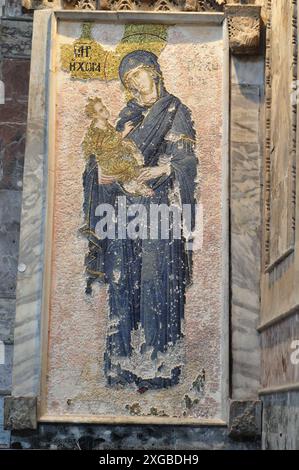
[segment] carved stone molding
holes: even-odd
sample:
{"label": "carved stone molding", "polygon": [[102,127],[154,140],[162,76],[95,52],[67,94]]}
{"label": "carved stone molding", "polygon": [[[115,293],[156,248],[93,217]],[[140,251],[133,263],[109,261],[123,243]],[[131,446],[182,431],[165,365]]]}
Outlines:
{"label": "carved stone molding", "polygon": [[184,11],[203,11],[201,12],[210,11],[223,11],[224,5],[226,4],[226,0],[185,0],[184,7]]}
{"label": "carved stone molding", "polygon": [[259,53],[261,24],[261,6],[247,5],[227,4],[224,9],[228,22],[229,38],[230,48],[233,54],[254,54]]}
{"label": "carved stone molding", "polygon": [[[297,70],[298,40],[297,0],[292,0],[276,3],[272,0],[268,0],[267,5],[266,60],[265,116],[266,120],[265,127],[264,172],[264,243],[263,264],[266,272],[271,273],[273,279],[278,279],[281,272],[293,263],[295,242],[296,194],[297,126],[298,102],[298,74]],[[280,143],[284,143],[284,150],[277,148]],[[282,102],[284,107],[284,114],[280,112]],[[286,90],[285,94],[281,96],[281,90]],[[283,215],[281,208],[287,208]],[[277,43],[277,37],[281,39]],[[285,117],[279,121],[281,116]]]}
{"label": "carved stone molding", "polygon": [[225,11],[228,22],[230,45],[231,51],[235,54],[254,54],[258,52],[260,41],[261,7],[248,4],[240,4],[236,1],[232,0],[228,4],[226,0],[54,0],[50,1],[46,0],[22,0],[23,7],[28,10],[45,9],[87,10],[134,11],[157,11],[166,12],[176,11],[199,12],[218,12]]}
{"label": "carved stone molding", "polygon": [[230,0],[229,4],[226,0],[51,0],[22,0],[23,7],[28,10],[43,9],[85,10],[136,11],[159,11],[163,12],[172,11],[203,12],[219,12],[224,11],[228,22],[230,48],[233,54],[254,54],[258,53],[260,44],[261,18],[261,7],[250,4],[244,0],[241,5],[238,1]]}
{"label": "carved stone molding", "polygon": [[172,11],[205,11],[210,12],[222,11],[227,0],[54,0],[50,1],[46,0],[22,0],[22,4],[25,9],[29,10],[54,8],[55,9],[97,10],[131,10]]}

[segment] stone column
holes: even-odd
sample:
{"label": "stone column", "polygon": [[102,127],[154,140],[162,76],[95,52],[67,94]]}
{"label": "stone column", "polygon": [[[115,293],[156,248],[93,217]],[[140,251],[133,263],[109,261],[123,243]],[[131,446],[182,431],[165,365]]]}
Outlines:
{"label": "stone column", "polygon": [[1,140],[0,145],[0,283],[0,341],[5,350],[0,365],[0,448],[9,445],[9,432],[3,430],[3,396],[11,394],[12,372],[12,362],[14,342],[14,337],[13,333],[15,313],[16,281],[18,257],[19,231],[22,191],[23,163],[25,147],[25,140],[27,113],[32,25],[32,18],[22,14],[21,2],[14,0],[7,0],[0,19],[1,37],[0,78],[3,84],[2,89],[4,93],[1,100],[0,111]]}

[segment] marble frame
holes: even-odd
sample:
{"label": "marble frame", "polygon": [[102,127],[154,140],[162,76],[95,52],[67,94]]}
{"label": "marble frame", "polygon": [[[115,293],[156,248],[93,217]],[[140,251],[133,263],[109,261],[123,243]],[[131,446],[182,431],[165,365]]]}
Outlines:
{"label": "marble frame", "polygon": [[[16,399],[21,398],[35,398],[37,402],[37,422],[129,423],[160,424],[226,425],[227,420],[229,385],[229,50],[227,24],[222,13],[153,13],[120,11],[116,12],[56,11],[44,10],[35,12],[34,23],[26,151],[25,158],[24,179],[18,275],[12,398]],[[55,162],[53,141],[55,133],[55,125],[54,121],[55,109],[53,80],[55,72],[54,56],[57,21],[62,20],[92,20],[123,23],[130,22],[143,22],[173,24],[213,24],[223,28],[224,54],[223,84],[224,88],[223,113],[224,118],[222,159],[223,171],[223,280],[223,298],[221,358],[222,364],[222,420],[209,420],[148,417],[115,417],[53,416],[45,416],[42,405],[46,374],[49,298],[51,286],[50,270],[53,201],[54,169]]]}

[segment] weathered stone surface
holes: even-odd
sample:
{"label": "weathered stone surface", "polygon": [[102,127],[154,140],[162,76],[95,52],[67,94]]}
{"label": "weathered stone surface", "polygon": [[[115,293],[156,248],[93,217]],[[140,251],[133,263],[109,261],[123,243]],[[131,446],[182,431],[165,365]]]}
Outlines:
{"label": "weathered stone surface", "polygon": [[265,450],[299,450],[299,391],[292,391],[292,392],[272,394],[262,397],[263,407],[263,422],[262,445]]}
{"label": "weathered stone surface", "polygon": [[232,142],[239,142],[244,144],[249,143],[257,143],[259,132],[259,115],[260,93],[260,89],[258,86],[244,85],[233,85],[231,91],[231,124]]}
{"label": "weathered stone surface", "polygon": [[[17,127],[21,124],[26,120],[27,112],[27,106],[24,106],[24,104],[19,102],[14,102],[13,99],[5,98],[5,104],[1,105],[1,119],[4,125],[9,126]],[[18,116],[17,122],[15,122],[16,116],[17,114]]]}
{"label": "weathered stone surface", "polygon": [[14,429],[15,430],[36,429],[37,423],[37,419],[36,398],[26,397],[5,397],[4,406],[4,428],[10,430]]}
{"label": "weathered stone surface", "polygon": [[295,240],[296,173],[295,169],[297,164],[297,146],[298,136],[296,132],[298,119],[297,114],[298,95],[297,66],[297,60],[298,54],[296,42],[298,37],[297,24],[297,7],[296,2],[289,0],[282,0],[278,2],[272,2],[271,15],[271,28],[269,32],[270,47],[268,56],[266,72],[267,87],[266,116],[265,180],[268,182],[265,200],[266,209],[265,226],[266,230],[267,252],[265,258],[267,266],[277,262],[294,246]]}
{"label": "weathered stone surface", "polygon": [[242,400],[256,399],[258,390],[260,386],[260,355],[259,336],[256,329],[258,324],[260,307],[259,288],[261,256],[261,208],[260,204],[261,192],[260,186],[262,166],[261,161],[262,157],[260,147],[259,119],[261,94],[263,83],[263,61],[259,59],[234,57],[231,66],[231,78],[232,82],[231,95],[231,244],[231,299],[232,399]]}
{"label": "weathered stone surface", "polygon": [[11,390],[12,380],[12,372],[13,350],[13,345],[7,344],[4,345],[5,349],[5,362],[4,364],[0,364],[0,395],[2,395],[9,394]]}
{"label": "weathered stone surface", "polygon": [[237,439],[250,438],[256,438],[260,437],[261,433],[261,415],[262,409],[260,401],[250,401],[246,400],[242,401],[235,400],[231,400],[230,404],[229,417],[229,435]]}
{"label": "weathered stone surface", "polygon": [[0,449],[3,448],[8,448],[10,444],[10,432],[5,430],[4,429],[4,415],[3,411],[4,407],[4,398],[0,396]]}
{"label": "weathered stone surface", "polygon": [[0,299],[0,340],[7,344],[13,344],[14,327],[15,305],[15,299]]}
{"label": "weathered stone surface", "polygon": [[[55,8],[59,9],[61,6],[63,2],[63,0],[54,0],[50,1],[46,0],[22,0],[22,6],[27,10],[42,9],[51,8]],[[64,2],[70,7],[72,7],[74,3],[78,3],[78,0],[71,0],[67,1],[67,0]]]}
{"label": "weathered stone surface", "polygon": [[162,449],[179,450],[187,449],[191,450],[214,449],[259,449],[259,442],[246,440],[242,442],[229,438],[226,427],[212,427],[206,426],[194,427],[180,426],[176,427],[170,426],[151,426],[147,425],[139,426],[82,425],[62,424],[40,424],[37,431],[24,433],[12,432],[12,447],[50,449],[83,449],[105,450],[114,449]]}
{"label": "weathered stone surface", "polygon": [[1,49],[2,57],[7,58],[30,58],[31,50],[32,24],[32,19],[28,18],[28,20],[24,21],[13,20],[7,19],[2,19],[0,28],[1,34]]}
{"label": "weathered stone surface", "polygon": [[257,440],[251,442],[244,438],[243,442],[236,442],[229,436],[227,427],[211,427],[206,426],[202,427],[198,427],[194,428],[190,427],[175,427],[175,449],[182,450],[193,450],[198,449],[209,450],[216,449],[214,450],[227,449],[255,449],[259,448],[259,441]]}
{"label": "weathered stone surface", "polygon": [[[261,195],[260,184],[260,153],[258,144],[249,144],[233,143],[231,151],[231,246],[232,282],[231,286],[232,298],[231,306],[232,348],[232,398],[237,399],[249,399],[256,398],[260,382],[260,347],[259,336],[256,329],[258,325],[260,304],[259,294],[260,262],[261,219],[260,200]],[[239,121],[240,127],[243,121]]]}
{"label": "weathered stone surface", "polygon": [[242,56],[232,56],[231,63],[231,83],[235,85],[254,85],[263,86],[264,78],[264,58],[258,56],[254,57]]}
{"label": "weathered stone surface", "polygon": [[29,76],[30,61],[22,59],[5,59],[2,63],[2,77],[5,87],[5,104],[1,105],[1,115],[0,122],[2,130],[0,140],[0,189],[11,189],[20,190],[22,186],[23,165],[25,148],[25,140],[28,98]]}
{"label": "weathered stone surface", "polygon": [[[299,313],[292,315],[278,323],[267,328],[261,332],[261,349],[263,369],[262,374],[262,388],[266,388],[279,387],[288,384],[295,384],[299,382],[298,352],[298,344],[295,342],[299,340]],[[275,362],[272,358],[276,358]]]}
{"label": "weathered stone surface", "polygon": [[22,188],[23,166],[24,162],[25,142],[26,126],[23,124],[4,124],[1,126],[2,130],[0,140],[0,189],[6,189],[21,190]]}
{"label": "weathered stone surface", "polygon": [[158,0],[151,2],[147,0],[99,0],[101,1],[93,0],[22,0],[23,7],[27,10],[51,8],[97,10],[138,10],[171,11],[175,10],[179,11],[183,10],[188,11],[222,11],[226,0],[187,0],[179,2],[174,0]]}
{"label": "weathered stone surface", "polygon": [[[45,115],[46,98],[45,83],[41,80],[48,66],[47,38],[51,12],[35,12],[35,22],[36,46],[39,50],[31,62],[31,84],[33,92],[29,105],[31,125],[27,128],[27,136],[25,165],[24,186],[22,198],[23,202],[22,223],[24,227],[20,243],[19,262],[26,265],[26,269],[19,276],[18,281],[17,302],[14,344],[13,393],[17,396],[37,396],[40,378],[40,328],[41,294],[43,271],[43,260],[44,250],[42,242],[44,235],[44,222],[41,215],[45,205],[43,190],[45,183],[44,179],[46,174],[46,156],[45,137],[46,129],[40,117]],[[43,19],[38,15],[43,14]]]}
{"label": "weathered stone surface", "polygon": [[19,0],[6,0],[5,3],[5,16],[22,16],[22,2]]}
{"label": "weathered stone surface", "polygon": [[[27,103],[28,98],[29,86],[30,60],[24,59],[17,59],[7,58],[2,61],[2,79],[5,85],[5,97],[9,100],[13,100],[19,103]],[[25,122],[27,118],[27,115],[25,115]],[[16,121],[20,121],[20,117]],[[17,113],[15,117],[18,117]]]}
{"label": "weathered stone surface", "polygon": [[0,297],[4,297],[13,298],[15,295],[18,253],[21,201],[21,192],[12,190],[0,190]]}
{"label": "weathered stone surface", "polygon": [[259,52],[261,23],[261,9],[259,6],[251,5],[235,5],[229,4],[225,6],[225,12],[228,22],[229,38],[230,48],[233,54],[255,54]]}

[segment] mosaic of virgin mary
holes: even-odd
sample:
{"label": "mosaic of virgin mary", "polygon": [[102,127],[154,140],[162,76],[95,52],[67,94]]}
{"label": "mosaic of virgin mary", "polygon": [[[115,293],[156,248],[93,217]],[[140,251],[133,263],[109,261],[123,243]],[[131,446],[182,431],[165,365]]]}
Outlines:
{"label": "mosaic of virgin mary", "polygon": [[[104,363],[107,385],[113,387],[133,387],[142,392],[151,389],[159,389],[174,386],[179,383],[184,363],[184,334],[183,330],[185,294],[192,277],[192,253],[187,250],[184,237],[177,238],[173,237],[173,224],[169,224],[168,237],[161,236],[159,230],[157,237],[117,237],[123,230],[123,222],[120,218],[120,203],[125,204],[127,213],[137,204],[141,205],[150,215],[150,206],[165,204],[169,206],[175,200],[178,205],[188,205],[191,209],[191,228],[194,228],[195,200],[195,184],[197,168],[197,159],[195,153],[195,132],[190,111],[180,100],[165,89],[162,73],[156,56],[150,52],[137,50],[125,56],[120,64],[119,77],[127,93],[132,97],[119,115],[115,129],[125,139],[135,145],[144,159],[135,182],[141,185],[146,184],[151,192],[143,194],[130,193],[118,179],[118,175],[104,175],[95,155],[91,153],[88,157],[83,178],[84,186],[84,204],[85,224],[82,231],[89,240],[89,250],[85,262],[88,275],[86,293],[91,293],[92,283],[98,280],[107,284],[108,290],[109,314]],[[96,225],[99,220],[95,209],[101,204],[111,204],[115,211],[116,237],[101,239],[96,235]]]}

